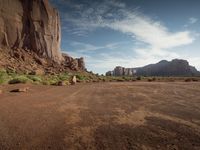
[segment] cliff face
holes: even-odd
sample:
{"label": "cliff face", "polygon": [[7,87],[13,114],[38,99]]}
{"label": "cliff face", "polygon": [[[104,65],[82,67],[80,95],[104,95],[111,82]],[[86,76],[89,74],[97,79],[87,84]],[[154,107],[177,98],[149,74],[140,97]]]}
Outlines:
{"label": "cliff face", "polygon": [[175,60],[169,61],[164,60],[155,64],[151,64],[143,67],[135,68],[131,68],[117,67],[112,71],[107,72],[106,75],[121,76],[131,76],[135,75],[148,76],[199,76],[200,74],[200,72],[197,71],[195,67],[190,66],[188,62],[185,60],[177,59],[173,59]]}
{"label": "cliff face", "polygon": [[60,47],[61,35],[59,15],[57,11],[53,8],[49,4],[48,0],[1,0],[0,3],[0,47],[21,48],[34,50],[37,54],[41,56],[50,58],[57,62],[62,61],[62,57],[60,51]]}
{"label": "cliff face", "polygon": [[[43,68],[44,71],[49,70],[49,66],[52,66],[52,63],[57,63],[54,69],[61,70],[69,69],[76,70],[85,70],[83,59],[74,59],[69,56],[64,58],[60,50],[61,35],[61,31],[60,18],[57,10],[50,5],[48,0],[0,0],[0,56],[6,60],[0,60],[0,67],[7,67],[9,63],[12,68],[20,70],[30,70],[33,68]],[[44,59],[41,61],[47,63],[39,63],[40,67],[35,64],[35,59],[39,59]],[[2,52],[5,51],[5,53]],[[10,56],[7,55],[10,54]]]}

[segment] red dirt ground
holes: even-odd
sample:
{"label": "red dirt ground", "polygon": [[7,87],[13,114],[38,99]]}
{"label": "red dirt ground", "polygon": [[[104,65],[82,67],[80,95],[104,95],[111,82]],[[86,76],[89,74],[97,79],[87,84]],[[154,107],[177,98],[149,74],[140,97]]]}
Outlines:
{"label": "red dirt ground", "polygon": [[[3,92],[0,96],[0,149],[5,150],[9,149],[20,150],[41,150],[45,149],[62,150],[62,149],[69,150],[134,150],[167,149],[172,150],[200,150],[200,83],[167,82],[163,83],[151,82],[134,82],[132,83],[106,83],[84,84],[73,86],[65,86],[61,87],[51,86],[27,85],[8,85],[0,87]],[[26,86],[30,87],[29,91],[25,93],[10,93],[9,91],[16,88]]]}

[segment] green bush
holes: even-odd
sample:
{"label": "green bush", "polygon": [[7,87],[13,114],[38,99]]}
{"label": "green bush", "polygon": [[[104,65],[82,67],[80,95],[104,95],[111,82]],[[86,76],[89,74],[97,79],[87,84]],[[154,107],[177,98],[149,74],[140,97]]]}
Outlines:
{"label": "green bush", "polygon": [[69,80],[70,76],[66,73],[64,73],[59,75],[58,76],[59,80],[64,81]]}
{"label": "green bush", "polygon": [[135,79],[138,80],[142,80],[142,78],[143,77],[139,76]]}
{"label": "green bush", "polygon": [[87,78],[83,75],[77,74],[76,77],[78,80],[86,80]]}
{"label": "green bush", "polygon": [[115,80],[118,82],[122,82],[126,81],[122,78],[119,78]]}
{"label": "green bush", "polygon": [[28,78],[34,82],[38,82],[41,83],[42,81],[41,77],[37,76],[28,76]]}
{"label": "green bush", "polygon": [[185,82],[191,82],[193,80],[191,78],[187,78],[186,80],[185,78]]}
{"label": "green bush", "polygon": [[44,83],[46,85],[55,85],[60,81],[56,78],[51,78],[47,79]]}
{"label": "green bush", "polygon": [[8,74],[7,74],[6,70],[2,69],[0,71],[0,84],[2,84],[8,82],[9,78]]}
{"label": "green bush", "polygon": [[156,81],[156,77],[154,77],[153,76],[152,81]]}
{"label": "green bush", "polygon": [[31,82],[31,81],[28,77],[21,75],[22,76],[17,76],[10,80],[9,83],[9,84],[13,84],[24,83]]}

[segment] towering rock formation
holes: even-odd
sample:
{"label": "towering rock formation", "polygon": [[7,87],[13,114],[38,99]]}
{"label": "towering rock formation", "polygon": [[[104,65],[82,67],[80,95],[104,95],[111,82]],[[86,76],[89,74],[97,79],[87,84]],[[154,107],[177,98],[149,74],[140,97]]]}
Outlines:
{"label": "towering rock formation", "polygon": [[[57,10],[52,7],[47,0],[0,0],[0,59],[1,57],[1,53],[6,50],[6,51],[11,50],[11,56],[7,58],[9,61],[5,60],[0,62],[0,67],[5,66],[5,62],[10,65],[15,64],[14,68],[26,68],[28,65],[27,60],[28,62],[32,59],[26,54],[31,54],[37,61],[40,65],[44,65],[43,61],[50,62],[50,66],[52,66],[52,63],[60,64],[61,66],[56,65],[58,69],[65,70],[63,67],[66,67],[70,69],[73,68],[73,70],[84,70],[85,68],[83,58],[79,59],[74,59],[71,57],[63,57],[63,56],[60,50],[61,34],[61,29],[60,18]],[[5,54],[2,58],[9,56]],[[18,60],[15,61],[14,62],[13,58]],[[32,66],[28,67],[32,69]],[[39,66],[35,66],[36,69]],[[44,61],[40,59],[45,59]],[[31,64],[35,62],[31,62]],[[48,65],[45,67],[49,67]],[[23,64],[27,63],[26,65]]]}
{"label": "towering rock formation", "polygon": [[135,75],[150,76],[200,76],[200,72],[197,71],[195,67],[190,66],[188,62],[185,60],[177,59],[173,59],[175,60],[169,61],[163,60],[155,64],[151,64],[143,67],[135,68],[131,68],[117,67],[112,71],[107,72],[106,75],[121,76],[131,76]]}
{"label": "towering rock formation", "polygon": [[47,0],[1,0],[0,3],[0,47],[20,48],[33,50],[40,56],[46,57],[50,58],[55,61],[58,62],[62,61],[62,56],[60,52],[61,31],[60,26],[60,22],[59,15],[56,9],[52,8]]}

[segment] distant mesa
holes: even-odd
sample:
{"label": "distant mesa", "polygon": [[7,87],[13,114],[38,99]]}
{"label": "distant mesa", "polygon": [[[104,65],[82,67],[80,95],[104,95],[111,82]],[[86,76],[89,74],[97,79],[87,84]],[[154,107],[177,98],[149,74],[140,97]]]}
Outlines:
{"label": "distant mesa", "polygon": [[23,70],[32,70],[36,68],[44,69],[42,70],[47,71],[50,67],[48,66],[52,66],[51,71],[56,71],[69,69],[70,70],[85,70],[84,62],[83,58],[79,59],[74,59],[67,55],[63,55],[60,50],[61,36],[61,26],[59,14],[57,10],[51,6],[48,0],[1,0],[0,4],[0,57],[6,60],[1,60],[0,67],[9,67],[14,69]]}
{"label": "distant mesa", "polygon": [[200,76],[200,72],[194,67],[189,65],[188,61],[180,59],[175,59],[171,61],[163,60],[155,64],[151,64],[143,67],[133,68],[126,68],[119,66],[117,66],[113,71],[109,71],[105,74],[108,76]]}

